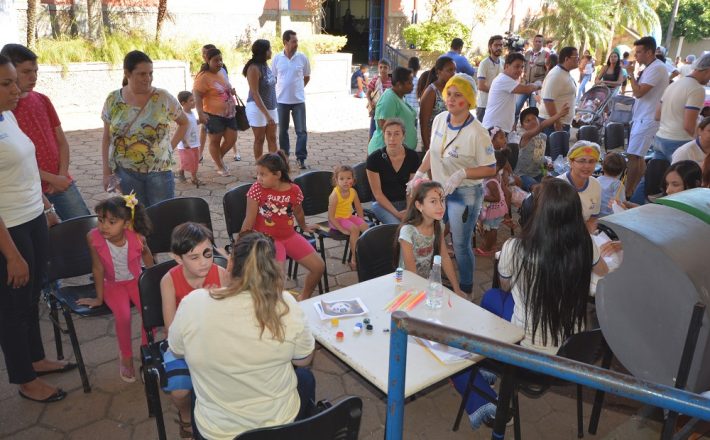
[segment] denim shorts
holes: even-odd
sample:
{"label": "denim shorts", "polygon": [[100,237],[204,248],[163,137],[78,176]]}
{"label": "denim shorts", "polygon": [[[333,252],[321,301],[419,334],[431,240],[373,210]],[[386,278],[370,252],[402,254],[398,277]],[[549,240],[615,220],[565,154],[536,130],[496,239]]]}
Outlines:
{"label": "denim shorts", "polygon": [[481,222],[482,228],[485,231],[498,230],[504,218],[505,217],[499,217],[497,218],[484,220]]}
{"label": "denim shorts", "polygon": [[209,134],[219,134],[223,133],[227,129],[237,131],[237,126],[236,119],[233,117],[229,118],[206,113],[208,116],[208,121],[206,125],[206,129]]}

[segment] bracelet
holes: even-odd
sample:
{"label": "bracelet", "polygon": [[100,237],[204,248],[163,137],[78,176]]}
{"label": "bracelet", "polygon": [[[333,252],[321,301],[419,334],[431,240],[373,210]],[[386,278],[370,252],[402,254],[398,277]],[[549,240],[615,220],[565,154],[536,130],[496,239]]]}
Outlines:
{"label": "bracelet", "polygon": [[45,209],[44,210],[44,215],[55,214],[56,216],[56,210],[53,204],[50,204],[50,207]]}

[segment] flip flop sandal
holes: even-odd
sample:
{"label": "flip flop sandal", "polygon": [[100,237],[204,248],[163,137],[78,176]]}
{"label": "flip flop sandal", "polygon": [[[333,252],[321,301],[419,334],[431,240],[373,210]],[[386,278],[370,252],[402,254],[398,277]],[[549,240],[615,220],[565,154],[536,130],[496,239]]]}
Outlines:
{"label": "flip flop sandal", "polygon": [[180,438],[191,439],[193,438],[192,426],[192,422],[186,422],[182,420],[181,414],[178,410],[178,419],[175,419],[175,421],[178,425],[179,429],[179,434]]}

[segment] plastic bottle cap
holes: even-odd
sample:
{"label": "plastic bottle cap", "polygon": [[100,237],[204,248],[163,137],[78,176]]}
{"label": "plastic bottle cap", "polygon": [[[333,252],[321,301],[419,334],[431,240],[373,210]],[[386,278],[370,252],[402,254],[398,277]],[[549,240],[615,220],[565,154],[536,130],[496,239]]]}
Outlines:
{"label": "plastic bottle cap", "polygon": [[363,324],[359,322],[355,324],[355,327],[362,329],[363,325]]}
{"label": "plastic bottle cap", "polygon": [[360,325],[355,325],[353,329],[353,332],[356,334],[360,334],[362,330],[362,326]]}
{"label": "plastic bottle cap", "polygon": [[433,264],[436,264],[441,265],[441,255],[435,255],[433,260]]}
{"label": "plastic bottle cap", "polygon": [[338,331],[336,334],[336,338],[337,340],[341,340],[344,339],[344,333],[342,331]]}
{"label": "plastic bottle cap", "polygon": [[365,318],[363,321],[363,323],[367,325],[367,324],[371,324],[369,323],[371,322],[369,318]]}
{"label": "plastic bottle cap", "polygon": [[368,331],[372,331],[373,329],[373,325],[369,324],[367,324],[366,329]]}
{"label": "plastic bottle cap", "polygon": [[332,317],[331,322],[332,327],[338,327],[339,325],[339,319],[337,318],[333,318]]}

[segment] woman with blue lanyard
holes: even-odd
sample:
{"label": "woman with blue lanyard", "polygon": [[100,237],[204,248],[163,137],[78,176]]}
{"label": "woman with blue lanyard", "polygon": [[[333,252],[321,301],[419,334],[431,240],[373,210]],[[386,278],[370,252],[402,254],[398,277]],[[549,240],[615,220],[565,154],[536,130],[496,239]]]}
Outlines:
{"label": "woman with blue lanyard", "polygon": [[474,79],[466,74],[457,74],[446,83],[443,93],[446,103],[447,110],[437,115],[432,124],[430,148],[417,172],[408,187],[419,178],[425,177],[427,171],[431,171],[432,179],[443,184],[446,197],[446,220],[451,232],[458,269],[461,290],[467,293],[472,293],[473,286],[474,256],[472,245],[472,238],[483,199],[482,179],[495,175],[495,159],[493,146],[487,131],[470,112],[476,107],[476,93]]}

